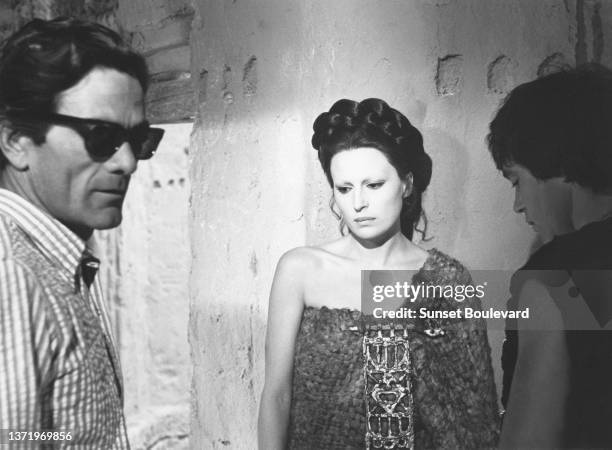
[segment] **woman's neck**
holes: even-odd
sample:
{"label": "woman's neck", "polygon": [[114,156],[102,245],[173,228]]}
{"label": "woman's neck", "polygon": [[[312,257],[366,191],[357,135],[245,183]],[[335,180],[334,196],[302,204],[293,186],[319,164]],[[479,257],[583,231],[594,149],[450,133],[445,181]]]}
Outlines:
{"label": "woman's neck", "polygon": [[394,234],[382,242],[373,243],[368,241],[366,242],[358,239],[350,233],[347,237],[348,241],[348,256],[363,265],[370,267],[374,267],[383,268],[395,265],[398,260],[405,259],[406,251],[413,247],[417,247],[399,231]]}

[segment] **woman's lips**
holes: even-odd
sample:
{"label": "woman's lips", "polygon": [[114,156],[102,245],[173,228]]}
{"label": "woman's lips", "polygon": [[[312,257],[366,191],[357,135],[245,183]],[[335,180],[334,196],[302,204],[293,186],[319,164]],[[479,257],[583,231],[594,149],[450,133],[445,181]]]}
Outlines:
{"label": "woman's lips", "polygon": [[359,217],[354,219],[354,222],[358,223],[362,223],[372,221],[376,218],[372,217]]}

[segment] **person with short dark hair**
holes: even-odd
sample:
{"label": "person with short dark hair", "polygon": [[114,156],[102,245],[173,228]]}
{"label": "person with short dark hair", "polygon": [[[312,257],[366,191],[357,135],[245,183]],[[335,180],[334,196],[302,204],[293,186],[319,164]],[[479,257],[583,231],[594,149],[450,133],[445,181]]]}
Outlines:
{"label": "person with short dark hair", "polygon": [[[471,285],[471,275],[461,263],[436,249],[426,250],[413,242],[414,232],[425,234],[426,226],[419,227],[423,213],[421,198],[431,179],[432,160],[425,151],[421,134],[404,115],[380,99],[370,98],[362,101],[340,100],[315,120],[312,143],[333,192],[332,210],[340,222],[342,237],[320,245],[296,248],[285,253],[278,263],[270,296],[266,345],[266,370],[259,415],[259,448],[263,450],[353,448],[474,448],[493,447],[498,439],[497,406],[487,334],[483,321],[462,320],[448,321],[420,316],[372,324],[373,315],[361,308],[361,271],[370,269],[415,271],[410,283],[443,286]],[[456,298],[423,294],[410,299],[414,311],[457,311]],[[463,304],[479,310],[481,301],[474,297]]]}
{"label": "person with short dark hair", "polygon": [[145,119],[144,100],[148,77],[144,58],[131,50],[115,32],[95,23],[69,18],[59,18],[54,20],[33,20],[9,38],[0,56],[0,428],[11,431],[54,432],[45,436],[56,445],[74,445],[86,448],[124,449],[129,447],[123,410],[122,374],[108,314],[97,273],[99,261],[95,256],[91,238],[94,230],[117,227],[122,219],[122,206],[131,175],[136,169],[138,160],[152,157],[164,130],[151,128]]}
{"label": "person with short dark hair", "polygon": [[515,191],[514,212],[524,215],[544,243],[512,278],[508,309],[530,308],[533,317],[526,321],[508,320],[502,358],[504,377],[502,403],[506,409],[500,442],[501,448],[612,448],[612,334],[606,325],[612,317],[612,120],[612,71],[598,64],[589,64],[573,69],[566,69],[516,87],[508,96],[490,124],[489,149],[498,168],[511,183]]}

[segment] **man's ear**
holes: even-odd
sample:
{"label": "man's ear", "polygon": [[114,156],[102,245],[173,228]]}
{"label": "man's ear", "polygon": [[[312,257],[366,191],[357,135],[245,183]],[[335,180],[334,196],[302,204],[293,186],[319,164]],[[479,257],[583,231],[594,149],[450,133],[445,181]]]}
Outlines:
{"label": "man's ear", "polygon": [[405,200],[405,198],[409,197],[412,192],[413,188],[413,177],[412,173],[409,173],[404,177],[403,182],[404,186],[402,194],[402,196]]}
{"label": "man's ear", "polygon": [[5,124],[0,124],[0,150],[11,166],[20,171],[28,170],[29,165],[28,158],[31,148],[35,145],[32,140],[32,139],[19,133],[14,132],[11,127]]}

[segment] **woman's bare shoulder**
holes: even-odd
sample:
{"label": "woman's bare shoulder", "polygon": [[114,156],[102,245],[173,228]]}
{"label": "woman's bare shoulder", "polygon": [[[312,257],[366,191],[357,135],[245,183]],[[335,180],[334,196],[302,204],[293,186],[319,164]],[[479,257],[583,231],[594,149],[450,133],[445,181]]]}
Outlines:
{"label": "woman's bare shoulder", "polygon": [[319,269],[323,267],[331,261],[339,257],[329,248],[324,244],[319,246],[304,246],[294,248],[284,253],[281,257],[278,264],[279,269],[288,270],[292,272],[299,271],[297,272],[311,271],[315,269]]}

